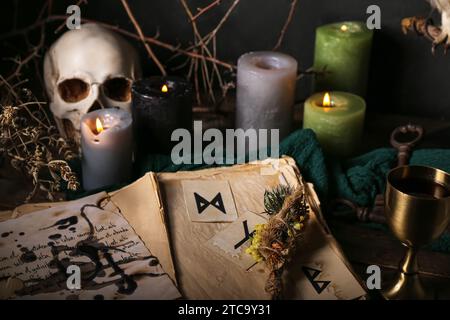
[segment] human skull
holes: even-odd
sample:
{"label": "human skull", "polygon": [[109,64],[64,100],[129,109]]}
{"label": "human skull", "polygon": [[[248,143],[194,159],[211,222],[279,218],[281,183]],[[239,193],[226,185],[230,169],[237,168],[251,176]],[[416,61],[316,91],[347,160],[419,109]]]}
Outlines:
{"label": "human skull", "polygon": [[131,105],[131,82],[141,76],[141,70],[138,55],[134,48],[122,37],[110,30],[97,24],[85,24],[78,29],[68,31],[55,42],[46,53],[44,61],[44,75],[45,83],[50,102],[50,109],[54,116],[58,129],[63,137],[74,142],[79,148],[80,144],[80,119],[86,113],[100,108],[117,107],[130,111]]}

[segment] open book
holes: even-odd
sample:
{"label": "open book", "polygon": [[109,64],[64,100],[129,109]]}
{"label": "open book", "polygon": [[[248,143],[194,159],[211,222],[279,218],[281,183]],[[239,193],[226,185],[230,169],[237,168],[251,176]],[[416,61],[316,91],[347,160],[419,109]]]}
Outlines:
{"label": "open book", "polygon": [[[288,299],[355,299],[365,296],[366,292],[352,271],[339,246],[330,233],[322,217],[318,199],[311,185],[304,182],[292,158],[281,158],[255,162],[248,164],[186,172],[168,173],[149,173],[131,185],[110,194],[102,193],[71,202],[23,205],[10,214],[4,214],[0,227],[0,298],[32,299],[175,299],[183,297],[189,299],[269,299],[264,287],[268,274],[263,262],[257,263],[244,251],[250,244],[255,226],[268,220],[264,207],[264,192],[279,185],[287,185],[293,188],[303,183],[307,189],[310,210],[304,233],[299,239],[294,257],[287,267],[284,276],[284,297]],[[82,273],[79,283],[75,280],[77,266]]]}

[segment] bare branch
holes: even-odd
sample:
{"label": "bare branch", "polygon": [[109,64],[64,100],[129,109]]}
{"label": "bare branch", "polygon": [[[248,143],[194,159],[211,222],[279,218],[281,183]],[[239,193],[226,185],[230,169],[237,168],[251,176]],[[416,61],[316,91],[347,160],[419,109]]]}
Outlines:
{"label": "bare branch", "polygon": [[281,31],[277,42],[273,49],[275,51],[279,49],[283,41],[288,28],[291,22],[297,6],[298,0],[291,0],[291,3],[289,12],[286,20]]}
{"label": "bare branch", "polygon": [[165,76],[167,73],[165,69],[159,60],[156,56],[148,43],[145,39],[145,36],[139,24],[135,18],[128,4],[127,0],[121,0],[121,2],[125,9],[137,32],[139,37],[143,44],[147,52],[150,57],[155,63],[160,70],[161,74]]}
{"label": "bare branch", "polygon": [[210,10],[214,7],[220,5],[221,1],[222,0],[216,0],[210,3],[210,4],[203,8],[198,8],[198,13],[194,16],[192,17],[192,21],[195,21],[199,17]]}

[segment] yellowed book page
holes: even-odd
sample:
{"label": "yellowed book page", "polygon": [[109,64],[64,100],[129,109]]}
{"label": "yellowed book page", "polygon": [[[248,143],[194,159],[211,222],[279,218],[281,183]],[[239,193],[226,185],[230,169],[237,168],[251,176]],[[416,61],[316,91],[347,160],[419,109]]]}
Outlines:
{"label": "yellowed book page", "polygon": [[0,222],[5,221],[11,218],[11,217],[13,213],[13,211],[9,210],[5,210],[7,211],[0,211]]}
{"label": "yellowed book page", "polygon": [[158,186],[154,173],[147,173],[146,175],[130,185],[122,189],[111,194],[112,201],[119,207],[122,214],[132,226],[155,256],[157,256],[164,269],[175,282],[175,269],[172,260],[163,207],[160,199]]}

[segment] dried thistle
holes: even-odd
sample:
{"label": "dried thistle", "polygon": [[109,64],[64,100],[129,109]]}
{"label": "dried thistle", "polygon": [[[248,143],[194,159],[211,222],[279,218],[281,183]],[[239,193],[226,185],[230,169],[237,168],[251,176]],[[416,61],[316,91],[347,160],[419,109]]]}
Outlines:
{"label": "dried thistle", "polygon": [[266,212],[270,215],[272,215],[278,213],[282,206],[286,197],[292,193],[290,186],[284,185],[280,185],[271,190],[266,190],[264,194],[264,204]]}
{"label": "dried thistle", "polygon": [[270,272],[269,277],[266,283],[266,291],[271,294],[272,298],[276,299],[280,297],[282,290],[282,274],[286,264],[292,256],[296,246],[296,241],[304,227],[304,223],[309,212],[309,207],[307,203],[304,186],[300,185],[295,191],[288,186],[281,185],[271,190],[265,192],[264,199],[266,210],[272,216],[266,224],[258,225],[255,230],[250,247],[246,250],[257,262],[264,261]]}
{"label": "dried thistle", "polygon": [[25,202],[31,201],[39,192],[43,192],[49,200],[54,200],[56,192],[60,191],[62,182],[66,183],[66,188],[70,190],[78,189],[79,183],[75,174],[67,163],[76,157],[72,146],[59,136],[57,129],[52,123],[44,108],[45,103],[39,102],[29,89],[20,88],[20,83],[14,85],[0,75],[0,93],[2,97],[0,104],[0,154],[11,163],[12,167],[29,177],[34,187],[31,193],[26,197]]}

